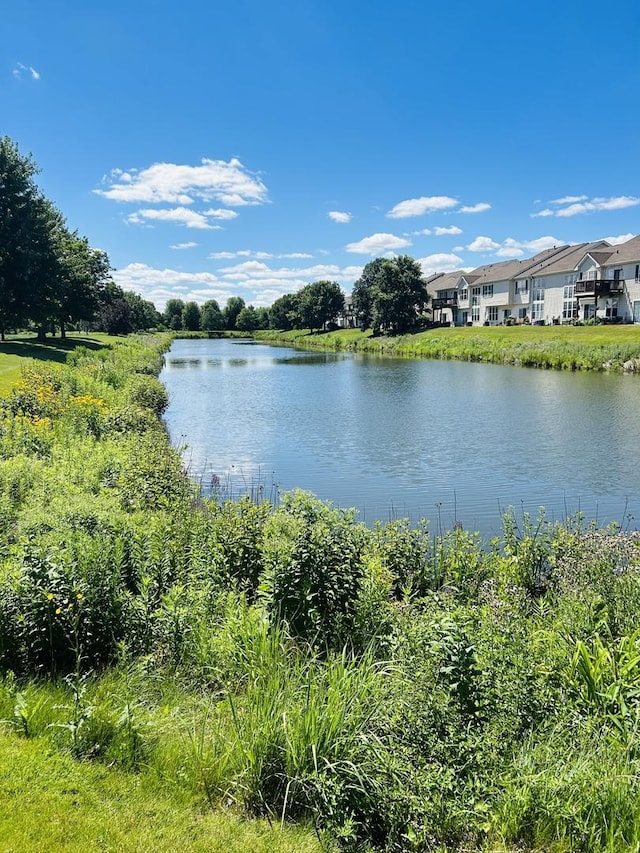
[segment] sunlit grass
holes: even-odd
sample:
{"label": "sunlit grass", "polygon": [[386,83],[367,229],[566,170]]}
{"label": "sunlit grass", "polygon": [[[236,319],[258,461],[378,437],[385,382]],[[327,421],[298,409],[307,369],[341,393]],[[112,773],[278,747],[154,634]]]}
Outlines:
{"label": "sunlit grass", "polygon": [[311,830],[301,827],[270,825],[265,821],[244,820],[232,812],[203,810],[190,797],[176,789],[166,790],[157,783],[107,767],[74,761],[70,756],[51,750],[45,742],[37,740],[26,741],[0,729],[0,850],[24,853],[51,851],[133,851],[152,850],[156,853],[180,851],[210,851],[266,853],[314,853],[323,849]]}
{"label": "sunlit grass", "polygon": [[89,349],[97,349],[109,346],[114,342],[123,339],[102,333],[92,333],[88,334],[72,332],[67,334],[66,339],[49,337],[45,342],[38,341],[36,335],[8,336],[6,341],[0,343],[0,396],[5,396],[17,380],[24,365],[29,360],[64,363],[66,359],[67,354],[78,346],[83,346]]}
{"label": "sunlit grass", "polygon": [[256,337],[263,340],[273,340],[321,349],[342,349],[365,353],[488,362],[558,369],[583,370],[621,369],[625,361],[640,358],[640,325],[556,326],[523,326],[437,328],[396,337],[382,335],[373,338],[370,330],[365,331],[352,329],[311,335],[308,330],[283,332],[269,331],[257,332]]}

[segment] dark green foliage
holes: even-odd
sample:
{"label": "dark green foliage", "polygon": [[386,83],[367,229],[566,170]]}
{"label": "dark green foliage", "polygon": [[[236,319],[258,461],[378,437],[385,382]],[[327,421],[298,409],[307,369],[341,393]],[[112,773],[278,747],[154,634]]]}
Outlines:
{"label": "dark green foliage", "polygon": [[297,318],[299,327],[308,328],[312,331],[322,329],[325,325],[334,321],[343,309],[344,305],[344,296],[339,286],[336,282],[321,280],[305,286],[297,294]]}
{"label": "dark green foliage", "polygon": [[206,331],[221,330],[225,328],[225,322],[222,313],[216,300],[209,300],[202,305],[201,312],[201,328]]}
{"label": "dark green foliage", "polygon": [[365,536],[364,528],[354,522],[354,512],[332,509],[304,491],[285,496],[281,507],[273,513],[265,528],[264,555],[264,571],[260,584],[260,597],[268,612],[276,622],[283,622],[294,636],[320,647],[338,648],[349,642],[363,571],[361,554]]}
{"label": "dark green foliage", "polygon": [[191,301],[186,303],[183,309],[182,316],[182,328],[188,331],[198,331],[201,327],[201,320],[200,309],[196,302]]}
{"label": "dark green foliage", "polygon": [[240,297],[230,297],[227,302],[223,311],[223,316],[225,323],[225,328],[229,330],[235,329],[237,317],[245,306],[244,300]]}

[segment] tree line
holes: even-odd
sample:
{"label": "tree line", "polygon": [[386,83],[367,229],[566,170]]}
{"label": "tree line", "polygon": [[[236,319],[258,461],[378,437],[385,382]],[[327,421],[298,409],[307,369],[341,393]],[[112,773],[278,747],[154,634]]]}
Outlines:
{"label": "tree line", "polygon": [[384,332],[400,334],[428,322],[427,307],[430,300],[419,263],[409,256],[403,255],[392,259],[378,258],[366,265],[361,276],[354,284],[350,310],[345,313],[345,296],[335,281],[322,280],[306,285],[296,292],[282,295],[268,308],[247,306],[241,297],[231,296],[222,310],[216,300],[210,300],[200,307],[195,303],[174,299],[168,300],[162,321],[171,330],[207,331],[226,330],[254,331],[260,329],[290,330],[307,328],[314,332],[330,327],[342,315],[348,314],[347,321],[352,325],[372,329],[377,334]]}
{"label": "tree line", "polygon": [[161,319],[153,304],[134,292],[126,292],[110,278],[111,266],[106,252],[92,247],[87,238],[69,228],[63,215],[34,183],[38,168],[30,155],[22,155],[13,141],[7,136],[0,138],[0,339],[4,340],[8,331],[36,328],[40,339],[59,330],[63,338],[69,328],[106,331],[112,334],[121,334],[156,327]]}

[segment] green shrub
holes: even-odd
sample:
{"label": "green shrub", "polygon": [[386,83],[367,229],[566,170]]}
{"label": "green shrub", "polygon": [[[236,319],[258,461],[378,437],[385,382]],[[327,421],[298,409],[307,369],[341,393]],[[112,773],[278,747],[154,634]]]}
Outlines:
{"label": "green shrub", "polygon": [[354,522],[354,512],[335,509],[304,492],[298,491],[283,497],[282,506],[275,510],[265,525],[263,550],[264,571],[260,581],[260,599],[275,623],[283,622],[293,635],[320,647],[340,647],[349,641],[364,569],[362,553],[367,529]]}

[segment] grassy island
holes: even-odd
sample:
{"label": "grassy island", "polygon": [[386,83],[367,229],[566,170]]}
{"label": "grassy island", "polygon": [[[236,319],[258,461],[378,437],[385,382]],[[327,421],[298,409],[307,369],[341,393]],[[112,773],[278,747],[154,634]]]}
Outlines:
{"label": "grassy island", "polygon": [[[221,503],[204,498],[185,476],[179,451],[171,447],[161,419],[168,397],[157,377],[170,335],[75,343],[65,362],[29,360],[2,400],[0,414],[0,838],[6,850],[112,850],[437,851],[472,850],[621,851],[640,847],[640,536],[618,528],[597,529],[578,516],[563,524],[507,514],[502,536],[484,545],[475,533],[457,528],[436,536],[427,525],[395,520],[369,528],[345,512],[300,491],[283,496],[278,505],[246,499]],[[634,329],[605,329],[632,350]],[[342,333],[317,340],[359,343],[359,333]],[[442,330],[443,339],[465,341],[455,330]]]}

